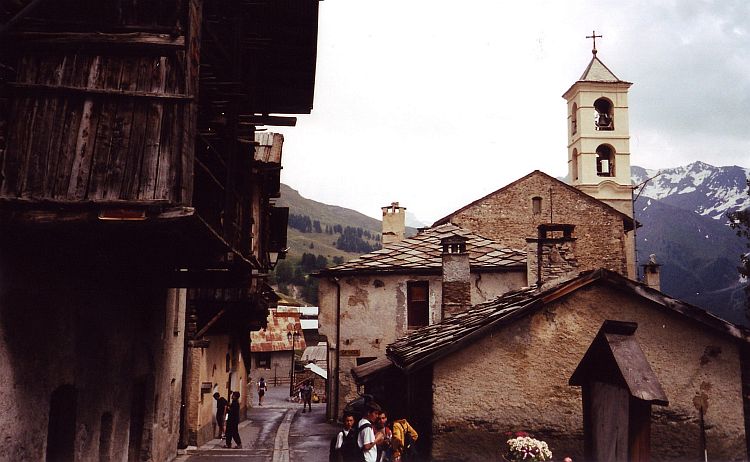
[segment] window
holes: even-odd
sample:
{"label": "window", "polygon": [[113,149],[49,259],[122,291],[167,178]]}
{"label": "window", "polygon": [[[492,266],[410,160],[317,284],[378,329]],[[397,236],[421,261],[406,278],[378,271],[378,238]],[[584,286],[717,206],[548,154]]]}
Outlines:
{"label": "window", "polygon": [[615,172],[614,157],[614,151],[609,145],[600,145],[596,151],[597,155],[596,162],[597,174],[598,176],[609,177],[614,176]]}
{"label": "window", "polygon": [[572,164],[571,168],[572,172],[572,176],[573,180],[577,180],[579,179],[578,164],[578,153],[577,149],[574,149],[572,155]]}
{"label": "window", "polygon": [[271,353],[255,353],[256,363],[256,369],[271,369]]}
{"label": "window", "polygon": [[594,102],[595,114],[595,129],[609,131],[614,129],[613,116],[613,105],[611,101],[605,98],[599,98]]}
{"label": "window", "polygon": [[407,319],[408,329],[418,328],[429,324],[429,285],[428,281],[413,281],[407,283]]}
{"label": "window", "polygon": [[541,214],[542,198],[537,196],[532,198],[532,211],[534,215],[538,215]]}
{"label": "window", "polygon": [[577,131],[577,114],[578,108],[576,103],[574,103],[572,107],[571,118],[571,134],[575,134]]}

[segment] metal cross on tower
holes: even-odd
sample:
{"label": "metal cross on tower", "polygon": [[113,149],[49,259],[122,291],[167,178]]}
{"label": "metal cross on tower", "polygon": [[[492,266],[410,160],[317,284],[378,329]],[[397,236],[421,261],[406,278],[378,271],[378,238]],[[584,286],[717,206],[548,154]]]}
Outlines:
{"label": "metal cross on tower", "polygon": [[590,38],[593,39],[593,45],[592,52],[595,56],[597,54],[596,43],[596,38],[603,38],[603,36],[601,35],[596,35],[595,31],[596,30],[592,31],[592,36],[586,36],[586,38]]}

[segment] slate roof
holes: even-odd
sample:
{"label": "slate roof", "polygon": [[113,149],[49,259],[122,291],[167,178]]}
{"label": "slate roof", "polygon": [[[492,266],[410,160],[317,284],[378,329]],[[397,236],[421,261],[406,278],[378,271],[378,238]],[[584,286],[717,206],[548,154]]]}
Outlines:
{"label": "slate roof", "polygon": [[294,342],[294,346],[296,350],[304,350],[306,345],[301,327],[299,313],[293,312],[279,312],[275,309],[269,310],[267,327],[258,331],[251,331],[251,352],[265,352],[288,351],[292,350],[292,342],[287,337],[287,333],[293,329],[301,334]]}
{"label": "slate roof", "polygon": [[622,290],[650,300],[662,309],[677,313],[700,323],[706,327],[745,343],[749,343],[750,331],[715,316],[698,307],[677,300],[635,281],[630,280],[619,274],[605,269],[584,272],[572,279],[539,289],[529,288],[508,293],[492,301],[476,305],[465,312],[459,313],[436,324],[419,329],[401,338],[386,347],[386,356],[398,367],[405,371],[416,370],[462,348],[466,344],[482,337],[500,326],[505,325],[581,288],[597,282],[603,282]]}
{"label": "slate roof", "polygon": [[472,270],[477,271],[493,269],[524,269],[527,260],[525,251],[509,249],[496,242],[449,223],[425,230],[415,236],[391,243],[379,250],[368,253],[337,266],[319,271],[318,275],[325,275],[352,272],[410,272],[423,271],[440,272],[442,267],[442,248],[440,244],[441,239],[453,235],[467,237],[467,249]]}

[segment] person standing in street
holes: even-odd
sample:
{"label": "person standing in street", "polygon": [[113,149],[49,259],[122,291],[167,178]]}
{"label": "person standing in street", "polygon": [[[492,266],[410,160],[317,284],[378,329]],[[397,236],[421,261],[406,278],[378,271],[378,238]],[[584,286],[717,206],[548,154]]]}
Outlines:
{"label": "person standing in street", "polygon": [[303,401],[303,413],[305,413],[305,407],[307,407],[311,413],[311,405],[312,395],[314,390],[312,385],[311,380],[307,379],[303,384],[300,390],[301,392],[301,397]]}
{"label": "person standing in street", "polygon": [[232,439],[236,444],[235,448],[242,448],[242,444],[238,429],[240,410],[239,400],[240,396],[239,392],[236,391],[232,393],[232,401],[229,407],[226,432],[226,447],[231,448]]}
{"label": "person standing in street", "polygon": [[259,406],[263,405],[264,396],[266,391],[267,391],[267,386],[264,378],[262,376],[258,384],[258,394]]}
{"label": "person standing in street", "polygon": [[387,412],[385,411],[381,411],[375,424],[374,427],[376,435],[382,435],[383,441],[377,445],[378,451],[378,456],[377,458],[378,462],[390,462],[392,453],[391,444],[393,433],[391,429],[388,425]]}
{"label": "person standing in street", "polygon": [[377,462],[378,451],[377,450],[377,445],[383,442],[383,433],[376,435],[373,429],[373,425],[377,420],[382,410],[377,403],[370,403],[367,407],[367,412],[366,416],[362,418],[358,424],[358,447],[364,454],[364,462]]}
{"label": "person standing in street", "polygon": [[216,413],[216,420],[219,431],[218,439],[223,439],[225,434],[225,414],[227,411],[227,407],[228,403],[226,399],[220,395],[220,393],[216,392],[212,395],[217,402]]}

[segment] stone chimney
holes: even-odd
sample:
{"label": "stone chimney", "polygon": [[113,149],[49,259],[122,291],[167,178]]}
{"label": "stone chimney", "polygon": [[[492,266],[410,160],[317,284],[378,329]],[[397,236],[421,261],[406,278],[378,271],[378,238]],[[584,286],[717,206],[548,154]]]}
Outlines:
{"label": "stone chimney", "polygon": [[656,262],[656,254],[650,254],[648,263],[642,265],[643,269],[643,283],[649,287],[660,291],[660,267],[661,265]]}
{"label": "stone chimney", "polygon": [[400,207],[398,202],[392,202],[390,206],[382,207],[383,218],[382,219],[382,227],[381,240],[383,245],[403,240],[405,236],[405,223],[406,207]]}
{"label": "stone chimney", "polygon": [[467,310],[471,305],[471,290],[470,261],[466,246],[467,238],[457,235],[452,235],[441,239],[442,253],[442,318],[445,319],[460,312]]}
{"label": "stone chimney", "polygon": [[575,225],[569,224],[557,224],[550,223],[538,225],[537,238],[527,238],[527,284],[540,286],[545,282],[562,277],[578,271],[578,264],[575,249],[576,238],[572,237]]}

